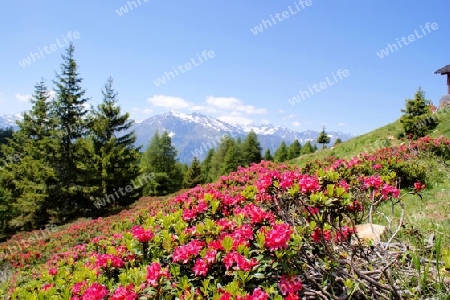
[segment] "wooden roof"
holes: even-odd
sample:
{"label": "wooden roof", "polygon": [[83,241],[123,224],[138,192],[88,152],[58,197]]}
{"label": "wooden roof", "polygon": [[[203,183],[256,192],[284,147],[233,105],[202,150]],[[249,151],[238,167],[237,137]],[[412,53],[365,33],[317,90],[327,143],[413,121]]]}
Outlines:
{"label": "wooden roof", "polygon": [[450,74],[450,65],[448,65],[444,67],[435,71],[435,74],[439,74],[443,75],[446,74]]}

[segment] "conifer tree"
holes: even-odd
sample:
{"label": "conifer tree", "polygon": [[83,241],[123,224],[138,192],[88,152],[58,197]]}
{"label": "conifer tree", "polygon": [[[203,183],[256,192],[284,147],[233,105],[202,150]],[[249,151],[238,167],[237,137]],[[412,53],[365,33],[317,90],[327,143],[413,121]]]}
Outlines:
{"label": "conifer tree", "polygon": [[301,150],[301,146],[298,140],[299,139],[295,139],[295,140],[288,148],[288,157],[289,161],[291,159],[297,158],[300,154]]}
{"label": "conifer tree", "polygon": [[323,127],[323,129],[320,133],[317,139],[317,143],[322,144],[322,150],[324,147],[324,145],[329,143],[330,141],[330,136],[329,138],[325,131],[325,127]]}
{"label": "conifer tree", "polygon": [[274,159],[272,155],[271,154],[270,149],[266,149],[265,153],[263,157],[263,160],[266,161],[273,161]]}
{"label": "conifer tree", "polygon": [[258,140],[258,138],[256,134],[252,129],[248,134],[246,138],[243,143],[243,148],[244,166],[248,166],[252,163],[258,163],[261,161],[262,157],[261,153],[262,149]]}
{"label": "conifer tree", "polygon": [[212,147],[208,152],[205,158],[202,162],[201,164],[203,172],[203,176],[205,180],[206,183],[211,183],[213,180],[211,173],[212,159],[215,153],[215,151]]}
{"label": "conifer tree", "polygon": [[334,144],[335,147],[337,145],[343,142],[342,141],[340,138],[337,138]]}
{"label": "conifer tree", "polygon": [[301,150],[301,155],[309,154],[314,152],[312,145],[311,147],[311,142],[309,141],[307,141],[303,146]]}
{"label": "conifer tree", "polygon": [[71,43],[63,56],[62,54],[63,61],[60,72],[54,81],[56,94],[56,98],[54,102],[53,112],[55,119],[58,133],[55,137],[60,155],[56,163],[56,172],[60,182],[60,186],[55,205],[56,209],[54,213],[60,213],[68,208],[76,206],[86,204],[86,198],[80,185],[80,176],[79,161],[80,141],[85,136],[87,129],[86,115],[87,111],[85,105],[88,99],[84,97],[85,91],[81,86],[82,80],[78,72],[78,66],[75,60],[74,55],[75,48]]}
{"label": "conifer tree", "polygon": [[13,134],[13,138],[8,143],[2,147],[6,158],[3,162],[2,175],[2,185],[13,202],[9,204],[10,225],[26,229],[37,228],[40,224],[47,223],[49,218],[47,209],[53,205],[51,198],[57,183],[57,178],[53,168],[53,161],[59,157],[57,150],[52,140],[54,132],[54,123],[50,113],[50,97],[45,83],[42,79],[35,87],[35,91],[31,100],[32,106],[31,110],[24,114],[23,120],[18,122],[19,130]]}
{"label": "conifer tree", "polygon": [[183,185],[184,188],[192,188],[196,186],[197,184],[201,184],[205,183],[204,175],[202,170],[201,167],[200,161],[195,156],[192,162],[184,176]]}
{"label": "conifer tree", "polygon": [[[228,151],[231,146],[236,147],[236,142],[231,136],[227,135],[225,135],[221,140],[218,147],[213,156],[211,160],[211,165],[210,172],[212,181],[216,180],[222,173],[225,157]],[[239,162],[239,158],[236,158],[238,162]]]}
{"label": "conifer tree", "polygon": [[[88,164],[86,170],[86,177],[91,187],[90,195],[95,199],[101,198],[106,195],[113,194],[117,189],[124,188],[134,181],[139,174],[139,167],[137,164],[140,154],[139,149],[134,146],[136,138],[134,131],[130,131],[134,121],[129,120],[129,113],[122,114],[120,106],[118,104],[117,93],[113,88],[113,79],[110,77],[102,90],[103,100],[90,115],[88,143],[92,144],[88,148],[85,162]],[[115,202],[122,205],[128,204],[137,198],[139,194],[139,190],[134,186],[133,191],[125,193],[121,191],[120,197],[116,197]]]}
{"label": "conifer tree", "polygon": [[430,100],[425,99],[425,93],[419,86],[419,88],[415,95],[414,99],[406,99],[405,109],[401,110],[404,114],[401,116],[400,121],[403,127],[405,136],[411,138],[415,140],[419,138],[424,136],[433,130],[438,124],[438,118],[434,117],[432,113]]}
{"label": "conifer tree", "polygon": [[288,152],[286,144],[283,140],[279,148],[275,151],[274,156],[275,163],[276,162],[283,162],[287,160],[288,158]]}
{"label": "conifer tree", "polygon": [[235,150],[235,146],[231,145],[226,153],[220,174],[223,175],[227,175],[228,173],[236,171],[239,165],[239,161]]}
{"label": "conifer tree", "polygon": [[166,195],[176,191],[181,188],[183,178],[182,175],[182,168],[176,160],[177,152],[176,148],[172,144],[168,131],[164,131],[160,136],[158,132],[156,132],[141,159],[141,172],[147,174],[154,174],[154,180],[147,183],[144,188],[144,195]]}

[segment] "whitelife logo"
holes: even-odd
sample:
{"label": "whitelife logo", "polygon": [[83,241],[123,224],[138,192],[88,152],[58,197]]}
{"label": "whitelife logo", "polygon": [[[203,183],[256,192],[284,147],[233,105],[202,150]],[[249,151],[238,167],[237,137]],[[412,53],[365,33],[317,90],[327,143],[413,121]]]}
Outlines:
{"label": "whitelife logo", "polygon": [[423,35],[422,35],[416,30],[414,30],[414,33],[409,35],[408,36],[407,38],[403,36],[400,40],[396,38],[397,43],[392,44],[388,43],[387,47],[383,49],[376,53],[381,59],[385,57],[390,55],[392,53],[399,50],[399,46],[401,48],[404,46],[402,45],[406,46],[415,41],[422,38],[427,35],[427,31],[429,33],[433,32],[431,30],[436,30],[439,28],[437,23],[435,22],[431,23],[427,22],[424,29],[421,25],[420,27]]}
{"label": "whitelife logo", "polygon": [[20,66],[23,68],[30,65],[31,63],[41,59],[42,58],[46,55],[48,55],[62,48],[65,48],[73,41],[80,38],[80,32],[76,31],[72,33],[72,31],[69,31],[66,35],[62,35],[64,43],[61,42],[59,38],[56,39],[56,43],[53,43],[48,46],[38,47],[38,52],[30,52],[30,55],[26,58],[20,61],[19,62]]}

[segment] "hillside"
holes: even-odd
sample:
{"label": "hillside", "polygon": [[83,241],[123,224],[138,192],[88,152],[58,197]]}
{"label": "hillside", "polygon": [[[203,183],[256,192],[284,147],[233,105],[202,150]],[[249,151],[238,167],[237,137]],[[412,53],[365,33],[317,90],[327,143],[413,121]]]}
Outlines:
{"label": "hillside", "polygon": [[[305,155],[291,161],[289,162],[302,167],[306,162],[317,159],[320,160],[328,156],[334,156],[348,159],[362,152],[373,152],[379,149],[390,146],[395,146],[404,142],[396,139],[396,134],[401,131],[402,126],[399,120],[374,130],[363,135],[352,138],[332,148],[327,148],[311,154]],[[438,137],[442,136],[450,137],[450,109],[438,111],[437,116],[440,121],[438,127],[428,136],[433,137]]]}
{"label": "hillside", "polygon": [[[445,298],[450,292],[450,252],[443,248],[441,237],[437,236],[435,244],[425,247],[406,244],[400,240],[375,243],[367,248],[369,241],[357,238],[354,226],[378,211],[392,218],[392,222],[387,224],[391,238],[405,236],[420,237],[421,230],[407,226],[400,214],[405,203],[414,200],[422,206],[428,205],[428,194],[420,182],[439,185],[450,172],[440,158],[449,159],[450,140],[424,138],[410,146],[387,147],[353,160],[331,160],[309,164],[307,169],[264,162],[223,176],[215,183],[197,187],[170,198],[144,198],[132,209],[111,217],[80,221],[71,225],[17,235],[5,243],[0,244],[1,270],[4,284],[0,286],[0,296],[6,299],[164,299],[172,298],[229,299],[334,299],[353,297],[364,299],[404,298],[409,299]],[[402,179],[403,190],[396,189],[395,181]],[[394,215],[388,215],[388,206],[394,206]],[[424,154],[429,159],[423,164],[416,163],[423,160]],[[420,263],[422,257],[427,258],[427,264]],[[413,216],[406,209],[408,221]],[[440,267],[440,261],[444,263],[445,269]]]}

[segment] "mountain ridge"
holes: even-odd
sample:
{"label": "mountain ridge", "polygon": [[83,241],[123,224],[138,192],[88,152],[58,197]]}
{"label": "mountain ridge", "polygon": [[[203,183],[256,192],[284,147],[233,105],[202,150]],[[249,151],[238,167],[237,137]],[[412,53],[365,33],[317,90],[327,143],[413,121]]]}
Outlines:
{"label": "mountain ridge", "polygon": [[[171,136],[173,143],[178,150],[178,161],[190,164],[195,155],[200,161],[205,157],[210,148],[216,148],[219,144],[222,137],[229,136],[234,138],[241,137],[243,140],[252,129],[255,132],[263,150],[270,149],[272,155],[279,146],[283,140],[289,145],[297,138],[302,145],[309,141],[314,143],[320,133],[312,130],[299,131],[295,131],[283,126],[275,126],[271,124],[258,124],[235,125],[222,121],[216,118],[198,113],[187,114],[172,110],[165,113],[152,116],[139,122],[135,122],[132,128],[136,133],[136,146],[142,146],[141,152],[144,150],[157,130],[161,134],[166,129]],[[0,128],[11,127],[18,129],[15,120],[19,120],[24,119],[20,114],[0,116]],[[354,137],[350,134],[341,132],[329,131],[327,133],[330,138],[330,144],[334,144],[337,138],[341,138],[344,141]]]}

